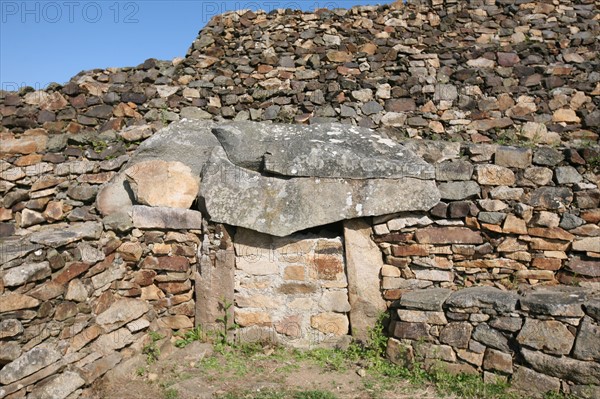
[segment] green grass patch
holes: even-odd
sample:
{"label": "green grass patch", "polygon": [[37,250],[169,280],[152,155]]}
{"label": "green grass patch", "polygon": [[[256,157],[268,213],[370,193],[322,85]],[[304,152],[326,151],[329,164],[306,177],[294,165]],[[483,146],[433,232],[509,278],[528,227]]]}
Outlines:
{"label": "green grass patch", "polygon": [[247,391],[241,392],[231,392],[221,396],[217,396],[218,399],[338,399],[335,395],[330,392],[321,390],[310,390],[290,391],[286,391],[264,390],[266,391],[254,392]]}

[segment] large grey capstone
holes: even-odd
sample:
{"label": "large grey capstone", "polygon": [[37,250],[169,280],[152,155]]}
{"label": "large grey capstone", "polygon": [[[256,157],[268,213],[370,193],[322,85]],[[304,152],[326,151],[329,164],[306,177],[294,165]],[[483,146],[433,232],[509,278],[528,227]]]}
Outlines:
{"label": "large grey capstone", "polygon": [[427,210],[439,202],[440,197],[434,181],[412,178],[376,179],[347,179],[310,177],[286,179],[265,176],[253,171],[239,167],[230,162],[222,148],[215,149],[203,172],[199,197],[212,221],[238,226],[277,236],[285,236],[294,232],[347,219],[388,214],[404,211]]}
{"label": "large grey capstone", "polygon": [[258,171],[293,177],[349,178],[353,179],[413,177],[423,179],[433,179],[435,175],[434,167],[423,160],[401,144],[370,129],[333,123],[310,125],[265,124],[249,122],[235,122],[216,126],[213,130],[232,163],[238,166]]}
{"label": "large grey capstone", "polygon": [[[158,202],[136,199],[131,181],[127,171],[146,165],[177,162],[190,170],[192,180],[195,175],[200,177],[199,208],[213,221],[241,227],[277,236],[283,236],[309,228],[353,218],[382,215],[405,211],[427,211],[439,202],[440,194],[434,182],[435,168],[403,145],[369,129],[338,124],[302,125],[283,125],[249,122],[238,122],[216,125],[211,122],[183,119],[161,130],[141,144],[122,171],[100,189],[96,202],[97,208],[106,219],[105,224],[111,225],[113,218],[120,220],[133,220],[137,228],[148,221],[140,219],[139,204],[174,207],[181,206],[176,200],[177,193],[187,192],[185,187],[165,191],[163,199],[160,190],[155,190]],[[159,181],[160,167],[149,168],[145,181]],[[166,219],[158,227],[154,221],[146,227],[173,228]],[[145,208],[145,220],[153,211]]]}

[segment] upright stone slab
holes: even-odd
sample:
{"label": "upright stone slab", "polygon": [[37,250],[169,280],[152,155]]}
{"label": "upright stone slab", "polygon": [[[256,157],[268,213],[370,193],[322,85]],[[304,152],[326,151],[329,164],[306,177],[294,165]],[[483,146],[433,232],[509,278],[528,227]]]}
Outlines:
{"label": "upright stone slab", "polygon": [[[234,301],[235,267],[235,257],[233,245],[230,235],[224,227],[221,225],[217,227],[222,235],[220,249],[216,252],[216,256],[213,259],[207,252],[204,245],[199,260],[199,267],[195,274],[195,287],[196,299],[195,324],[201,326],[207,331],[215,330],[223,326],[217,320],[225,315],[225,308],[226,304],[230,304]],[[229,309],[229,318],[233,321],[233,309]]]}
{"label": "upright stone slab", "polygon": [[350,315],[351,333],[354,338],[365,341],[368,336],[368,329],[373,328],[379,314],[387,309],[379,288],[380,283],[379,274],[383,264],[381,252],[377,245],[371,238],[371,226],[362,219],[344,221],[344,235],[346,262],[348,281],[349,300],[351,306]]}

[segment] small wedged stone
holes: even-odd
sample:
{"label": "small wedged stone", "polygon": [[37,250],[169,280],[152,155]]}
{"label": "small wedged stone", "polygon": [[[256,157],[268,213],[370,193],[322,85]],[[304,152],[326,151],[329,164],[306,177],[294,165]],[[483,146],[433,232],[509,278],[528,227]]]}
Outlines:
{"label": "small wedged stone", "polygon": [[133,226],[142,229],[202,229],[202,214],[198,211],[180,208],[164,207],[152,207],[141,205],[133,205],[132,211]]}

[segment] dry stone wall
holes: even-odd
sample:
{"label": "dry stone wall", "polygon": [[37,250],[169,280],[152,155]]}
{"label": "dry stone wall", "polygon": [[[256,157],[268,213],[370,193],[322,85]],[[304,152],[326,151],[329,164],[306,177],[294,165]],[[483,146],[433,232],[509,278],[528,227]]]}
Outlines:
{"label": "dry stone wall", "polygon": [[348,284],[345,272],[342,238],[298,233],[282,238],[275,237],[240,228],[234,238],[236,255],[235,288],[235,321],[241,328],[237,338],[243,340],[279,341],[286,345],[300,347],[313,347],[325,343],[332,346],[347,338],[349,331],[348,313],[350,309],[348,298]]}
{"label": "dry stone wall", "polygon": [[[263,333],[269,322],[271,335],[284,342],[294,339],[291,329],[276,331],[287,313],[243,301],[255,294],[284,302],[287,310],[298,296],[315,305],[299,322],[304,330],[315,330],[315,341],[322,341],[333,331],[345,334],[361,323],[351,312],[373,321],[385,298],[388,306],[416,312],[424,309],[395,302],[420,289],[459,289],[486,284],[501,289],[561,283],[591,289],[581,312],[574,316],[523,309],[521,298],[506,317],[526,321],[519,328],[495,324],[503,308],[440,305],[447,323],[432,323],[429,315],[398,316],[394,323],[429,323],[431,328],[415,327],[415,334],[431,338],[455,362],[503,376],[512,372],[485,366],[485,351],[506,363],[511,356],[515,380],[537,378],[585,396],[578,386],[598,382],[560,374],[562,367],[597,378],[598,350],[586,343],[598,328],[597,312],[588,302],[598,292],[599,264],[598,146],[600,78],[598,62],[599,1],[554,1],[550,3],[530,1],[413,1],[403,4],[304,13],[290,10],[229,13],[213,18],[201,32],[185,57],[171,62],[149,59],[137,67],[100,69],[80,73],[64,85],[52,84],[43,90],[24,87],[17,92],[0,91],[0,397],[90,397],[94,382],[118,363],[143,349],[149,329],[168,335],[175,330],[213,321],[222,315],[222,302],[235,303],[242,313],[262,313],[243,328]],[[140,203],[131,208],[135,220],[103,218],[96,201],[99,188],[123,170],[137,146],[166,125],[184,118],[210,121],[243,120],[299,123],[337,122],[376,128],[394,138],[414,138],[405,144],[433,166],[442,202],[428,211],[374,218],[373,239],[381,251],[381,298],[377,298],[372,287],[358,289],[342,284],[365,281],[360,261],[353,275],[339,274],[340,254],[332,256],[337,269],[335,279],[315,277],[314,260],[298,264],[278,263],[278,274],[249,277],[236,261],[246,256],[235,251],[236,229],[208,221],[195,208],[177,210]],[[454,322],[466,322],[461,328],[497,329],[511,345],[508,351],[476,338],[468,360],[484,354],[483,367],[461,357],[462,345],[443,341],[437,332]],[[526,326],[573,334],[573,347],[558,353],[529,338]],[[289,273],[304,271],[304,281],[291,283],[315,291],[285,295],[272,287],[286,287],[286,268],[293,266]],[[231,283],[252,280],[270,283],[265,292]],[[322,237],[304,237],[315,256]],[[340,294],[346,291],[353,307],[349,316]],[[140,195],[153,204],[161,195],[155,191]],[[340,238],[326,238],[328,243],[347,244]],[[181,174],[180,165],[168,165]]]}
{"label": "dry stone wall", "polygon": [[412,142],[407,144],[435,165],[437,185],[443,199],[428,212],[408,213],[373,218],[373,234],[383,253],[386,264],[382,270],[382,290],[386,300],[396,300],[407,290],[431,287],[468,287],[476,285],[489,285],[512,289],[521,284],[575,284],[600,290],[600,208],[599,174],[597,169],[587,169],[577,162],[582,157],[572,150],[562,151],[549,147],[522,148],[496,145],[425,142]]}
{"label": "dry stone wall", "polygon": [[434,288],[406,293],[393,308],[394,321],[390,325],[390,338],[386,354],[394,363],[403,364],[419,361],[427,367],[440,367],[454,373],[483,374],[484,380],[493,383],[510,381],[514,389],[524,391],[534,397],[541,397],[550,392],[568,392],[576,397],[595,398],[600,392],[600,355],[599,296],[597,290],[563,287],[526,290],[520,294],[491,287],[475,287],[454,291],[444,288]]}

